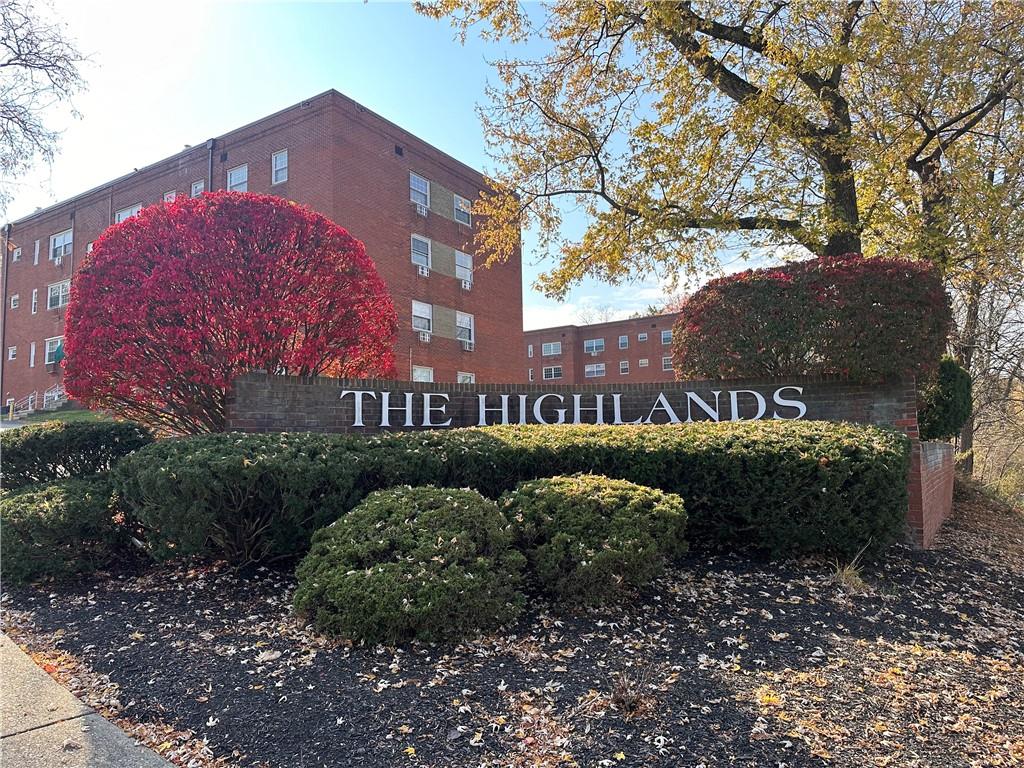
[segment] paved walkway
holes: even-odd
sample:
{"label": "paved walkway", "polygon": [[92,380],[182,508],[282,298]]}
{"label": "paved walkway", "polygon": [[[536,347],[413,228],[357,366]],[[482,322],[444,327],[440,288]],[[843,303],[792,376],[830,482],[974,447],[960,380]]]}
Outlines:
{"label": "paved walkway", "polygon": [[80,701],[43,671],[4,634],[0,632],[0,764],[5,768],[173,768],[170,763],[136,742],[117,727]]}

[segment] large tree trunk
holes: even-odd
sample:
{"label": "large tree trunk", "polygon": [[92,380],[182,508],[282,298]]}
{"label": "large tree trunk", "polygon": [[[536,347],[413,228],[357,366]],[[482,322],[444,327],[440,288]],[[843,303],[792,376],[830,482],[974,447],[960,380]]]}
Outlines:
{"label": "large tree trunk", "polygon": [[862,249],[856,187],[852,166],[847,158],[837,154],[830,157],[822,163],[824,175],[824,196],[832,218],[823,256],[836,256],[848,253],[860,253]]}
{"label": "large tree trunk", "polygon": [[[974,354],[978,341],[978,324],[982,286],[981,281],[975,276],[968,286],[963,328],[958,338],[955,353],[960,365],[971,373],[972,380],[976,379],[972,370]],[[959,469],[968,476],[972,476],[974,467],[974,419],[973,412],[962,428],[959,441],[960,452],[963,457],[959,462]]]}

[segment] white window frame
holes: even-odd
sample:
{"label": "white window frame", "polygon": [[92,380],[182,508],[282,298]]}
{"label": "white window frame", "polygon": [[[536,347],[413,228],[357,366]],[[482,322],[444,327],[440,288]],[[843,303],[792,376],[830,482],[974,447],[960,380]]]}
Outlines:
{"label": "white window frame", "polygon": [[662,345],[667,345],[671,344],[672,340],[672,330],[671,329],[667,330],[661,330],[661,341]]}
{"label": "white window frame", "polygon": [[[472,282],[474,274],[473,262],[473,258],[472,254],[468,254],[460,251],[455,251],[455,268],[456,278],[467,281]],[[461,265],[460,260],[464,262]],[[464,263],[468,261],[468,264]]]}
{"label": "white window frame", "polygon": [[647,358],[642,358],[638,360],[638,366],[639,368],[643,368],[648,367],[649,363],[649,359]]}
{"label": "white window frame", "polygon": [[[233,167],[227,170],[226,175],[226,190],[234,192],[248,192],[248,164],[244,163]],[[239,171],[244,171],[244,179],[240,182],[237,181],[232,184],[232,174]]]}
{"label": "white window frame", "polygon": [[190,197],[194,198],[199,196],[205,192],[205,179],[201,179],[192,182],[190,186]]}
{"label": "white window frame", "polygon": [[[426,266],[429,270],[432,266],[432,243],[430,239],[418,234],[412,234],[410,240],[410,254],[411,262],[419,266]],[[413,243],[420,242],[426,243],[426,264],[422,264],[415,259],[417,255],[413,248]]]}
{"label": "white window frame", "polygon": [[588,354],[595,353],[601,353],[605,351],[605,345],[604,338],[597,338],[593,339],[588,339],[584,341],[584,353]]}
{"label": "white window frame", "polygon": [[628,375],[630,372],[630,364],[628,360],[624,361],[619,361],[619,375]]}
{"label": "white window frame", "polygon": [[673,369],[671,356],[662,356],[662,371],[672,371]]}
{"label": "white window frame", "polygon": [[16,345],[12,346],[9,346],[7,350],[7,360],[12,361],[16,360],[17,356],[17,346]]}
{"label": "white window frame", "polygon": [[30,349],[29,368],[35,368],[36,348],[36,342],[32,341],[30,344]]}
{"label": "white window frame", "polygon": [[59,257],[61,258],[71,256],[73,249],[73,227],[51,235],[50,240],[49,260],[53,261]]}
{"label": "white window frame", "polygon": [[172,203],[176,200],[177,194],[176,190],[171,190],[164,193],[163,198],[163,203]]}
{"label": "white window frame", "polygon": [[604,377],[606,374],[606,364],[602,362],[600,363],[585,364],[585,378],[595,378]]}
{"label": "white window frame", "polygon": [[531,344],[528,344],[528,358],[533,358],[534,356],[534,346],[531,342]]}
{"label": "white window frame", "polygon": [[[430,181],[424,177],[410,170],[409,178],[410,202],[429,208],[430,202]],[[418,189],[414,185],[414,179],[425,184],[425,190]],[[417,195],[425,196],[425,200],[418,199]]]}
{"label": "white window frame", "polygon": [[37,314],[38,310],[38,289],[33,289],[31,299],[31,314]]}
{"label": "white window frame", "polygon": [[[64,338],[63,335],[46,339],[44,346],[44,362],[46,365],[55,364],[55,360],[51,359],[63,342]],[[51,342],[55,342],[51,347]]]}
{"label": "white window frame", "polygon": [[[274,185],[286,182],[289,177],[288,149],[284,149],[273,153],[271,157],[271,184]],[[278,160],[283,157],[283,164],[279,164]],[[279,177],[279,172],[283,172],[283,176]]]}
{"label": "white window frame", "polygon": [[[554,380],[561,379],[563,375],[562,366],[558,365],[559,366],[545,366],[542,370],[542,376],[543,380]],[[557,370],[557,375],[554,374]]]}
{"label": "white window frame", "polygon": [[412,365],[412,381],[416,382],[433,383],[434,379],[434,371],[433,367],[416,365]]}
{"label": "white window frame", "polygon": [[469,372],[458,371],[456,377],[456,383],[463,384],[475,384],[476,382],[475,373]]}
{"label": "white window frame", "polygon": [[12,257],[12,262],[17,262],[21,260],[22,251],[22,247],[18,247],[13,250]]}
{"label": "white window frame", "polygon": [[115,212],[114,223],[118,224],[139,214],[142,208],[142,203],[138,203],[121,209]]}
{"label": "white window frame", "polygon": [[93,250],[94,246],[94,241],[89,241],[91,242],[87,243],[86,250],[86,254],[90,254]]}
{"label": "white window frame", "polygon": [[[47,310],[54,310],[61,309],[67,306],[69,302],[70,288],[70,279],[47,285]],[[57,295],[57,304],[53,304],[53,296]],[[55,294],[55,288],[57,289]]]}
{"label": "white window frame", "polygon": [[638,333],[638,343],[642,343],[647,341],[648,340],[648,336],[647,332],[642,332]]}
{"label": "white window frame", "polygon": [[557,356],[562,354],[562,341],[557,341],[555,342],[546,342],[542,344],[542,357],[547,356]]}
{"label": "white window frame", "polygon": [[[456,338],[461,341],[467,341],[471,343],[475,342],[475,318],[473,314],[456,311]],[[468,339],[461,332],[468,331]]]}
{"label": "white window frame", "polygon": [[528,371],[528,380],[531,382],[535,381],[534,376],[534,368],[529,368]]}
{"label": "white window frame", "polygon": [[20,305],[20,294],[13,294],[10,298],[10,309],[13,310],[18,309]]}
{"label": "white window frame", "polygon": [[34,240],[34,254],[33,265],[38,265],[39,261],[40,249],[40,240]]}
{"label": "white window frame", "polygon": [[[454,194],[453,207],[453,217],[456,222],[463,224],[467,226],[472,226],[472,203],[469,199],[462,197],[458,194]],[[460,218],[460,212],[465,218]]]}
{"label": "white window frame", "polygon": [[622,350],[624,349],[628,349],[629,345],[629,335],[618,335],[618,349]]}
{"label": "white window frame", "polygon": [[[420,332],[433,333],[433,309],[432,304],[415,300],[412,300],[412,327],[414,331]],[[417,326],[417,319],[427,321]]]}

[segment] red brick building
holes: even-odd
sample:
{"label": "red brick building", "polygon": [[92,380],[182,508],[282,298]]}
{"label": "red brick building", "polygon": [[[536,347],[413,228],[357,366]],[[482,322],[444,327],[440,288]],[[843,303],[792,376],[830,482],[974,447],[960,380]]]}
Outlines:
{"label": "red brick building", "polygon": [[522,302],[520,257],[490,268],[477,269],[472,250],[473,224],[468,205],[486,185],[481,174],[341,94],[332,90],[13,222],[0,231],[3,258],[2,371],[0,390],[4,404],[36,394],[37,406],[60,390],[61,367],[53,362],[63,338],[69,280],[102,230],[149,205],[209,190],[229,189],[273,194],[310,206],[343,226],[363,242],[393,296],[401,325],[395,348],[399,378],[444,381],[508,382],[521,378]]}
{"label": "red brick building", "polygon": [[525,332],[525,373],[527,381],[573,384],[611,382],[653,383],[674,380],[671,357],[672,328],[678,314],[661,315],[580,326],[570,325]]}

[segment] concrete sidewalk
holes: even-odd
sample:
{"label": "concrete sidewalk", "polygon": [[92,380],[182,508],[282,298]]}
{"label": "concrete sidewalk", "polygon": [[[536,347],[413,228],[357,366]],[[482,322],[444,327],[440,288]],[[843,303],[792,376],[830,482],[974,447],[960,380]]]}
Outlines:
{"label": "concrete sidewalk", "polygon": [[116,726],[77,699],[42,670],[4,634],[0,632],[0,765],[6,768],[173,768],[171,764],[150,750],[138,744]]}

